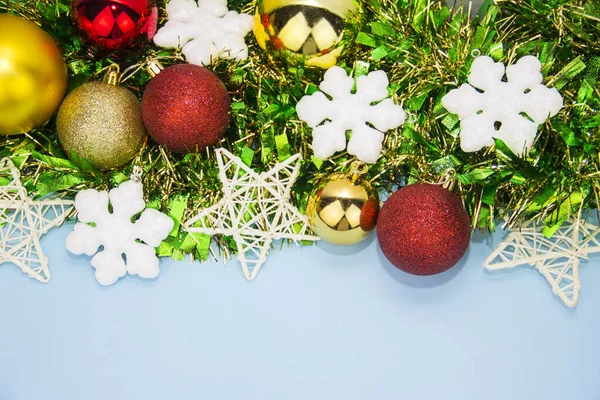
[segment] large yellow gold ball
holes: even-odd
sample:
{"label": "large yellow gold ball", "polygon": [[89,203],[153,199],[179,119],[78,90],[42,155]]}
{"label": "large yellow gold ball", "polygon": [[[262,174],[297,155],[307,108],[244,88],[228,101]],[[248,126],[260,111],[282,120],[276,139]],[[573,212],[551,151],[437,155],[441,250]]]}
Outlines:
{"label": "large yellow gold ball", "polygon": [[61,144],[71,158],[75,154],[101,169],[110,169],[122,166],[138,154],[146,138],[146,132],[142,122],[140,102],[132,92],[121,86],[100,82],[86,83],[72,91],[63,102],[59,110],[57,118],[57,131]]}
{"label": "large yellow gold ball", "polygon": [[358,10],[355,0],[258,0],[253,30],[258,43],[262,48],[268,51],[276,51],[298,57],[304,57],[307,66],[314,66],[326,69],[334,65],[342,50],[338,45],[342,37],[345,24],[345,18]]}
{"label": "large yellow gold ball", "polygon": [[0,14],[0,135],[9,135],[27,132],[45,122],[56,112],[65,93],[67,82],[67,71],[65,63],[57,46],[52,37],[34,23],[19,17],[6,14]]}
{"label": "large yellow gold ball", "polygon": [[333,175],[316,187],[309,197],[307,207],[307,215],[310,226],[320,238],[329,242],[340,245],[348,245],[355,244],[367,238],[375,228],[380,206],[379,198],[376,192],[367,181],[353,181],[345,174],[338,173]]}

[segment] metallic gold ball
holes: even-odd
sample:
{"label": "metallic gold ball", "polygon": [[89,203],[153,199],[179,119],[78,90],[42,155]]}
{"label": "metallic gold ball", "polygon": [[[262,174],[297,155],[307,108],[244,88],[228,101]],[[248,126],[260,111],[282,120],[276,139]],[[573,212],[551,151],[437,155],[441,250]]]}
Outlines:
{"label": "metallic gold ball", "polygon": [[56,111],[64,96],[67,84],[67,71],[65,63],[57,46],[52,37],[34,23],[22,18],[6,14],[0,14],[0,135],[9,135],[27,132],[47,121]]}
{"label": "metallic gold ball", "polygon": [[348,245],[355,244],[367,238],[375,228],[380,206],[379,198],[376,192],[367,181],[353,182],[347,175],[338,173],[334,174],[315,189],[308,199],[307,210],[308,221],[312,228],[318,236],[329,242],[340,245]]}
{"label": "metallic gold ball", "polygon": [[125,164],[138,154],[146,137],[146,132],[142,122],[140,102],[134,94],[126,88],[102,82],[88,82],[77,88],[66,97],[59,110],[57,120],[57,130],[60,142],[70,158],[75,154],[101,169],[107,169],[116,168]]}
{"label": "metallic gold ball", "polygon": [[341,47],[337,46],[342,37],[345,24],[345,19],[349,14],[357,12],[358,8],[355,0],[258,0],[253,30],[258,43],[262,48],[268,51],[276,51],[293,56],[305,56],[306,65],[326,69],[334,65],[342,51]]}

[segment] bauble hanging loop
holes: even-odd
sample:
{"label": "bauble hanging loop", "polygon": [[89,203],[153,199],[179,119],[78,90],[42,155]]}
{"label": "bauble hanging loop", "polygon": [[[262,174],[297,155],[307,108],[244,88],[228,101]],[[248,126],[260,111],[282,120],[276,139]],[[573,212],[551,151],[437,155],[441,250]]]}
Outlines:
{"label": "bauble hanging loop", "polygon": [[358,161],[353,161],[350,166],[350,172],[349,176],[351,180],[352,183],[355,184],[364,178],[364,177],[368,171],[368,165],[361,161],[356,160]]}
{"label": "bauble hanging loop", "polygon": [[356,161],[351,164],[350,173],[335,173],[326,178],[313,190],[308,199],[307,210],[308,221],[311,227],[319,237],[334,244],[343,245],[350,245],[355,244],[367,238],[375,228],[379,211],[379,198],[377,193],[364,177],[368,169],[366,163]]}
{"label": "bauble hanging loop", "polygon": [[146,66],[145,68],[147,72],[150,76],[152,78],[156,77],[159,73],[165,69],[165,68],[160,62],[158,59],[151,59],[146,61]]}
{"label": "bauble hanging loop", "polygon": [[113,64],[108,67],[108,69],[103,79],[103,82],[109,85],[116,86],[120,83],[121,74],[120,73],[120,68],[117,64]]}
{"label": "bauble hanging loop", "polygon": [[130,176],[130,180],[137,183],[142,183],[142,176],[144,171],[143,170],[141,166],[135,165]]}
{"label": "bauble hanging loop", "polygon": [[440,178],[436,184],[450,191],[453,191],[456,184],[456,173],[455,169],[451,168],[449,168],[442,174]]}

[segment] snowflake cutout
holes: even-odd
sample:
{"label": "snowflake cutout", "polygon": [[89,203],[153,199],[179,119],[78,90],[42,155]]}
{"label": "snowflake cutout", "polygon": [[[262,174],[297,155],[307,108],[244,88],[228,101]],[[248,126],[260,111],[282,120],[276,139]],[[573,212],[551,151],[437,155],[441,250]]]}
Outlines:
{"label": "snowflake cutout", "polygon": [[[385,131],[401,126],[404,122],[406,115],[401,106],[396,105],[389,97],[387,88],[389,83],[386,73],[380,70],[372,72],[365,76],[359,76],[356,82],[356,93],[352,92],[355,82],[353,78],[348,76],[343,68],[335,66],[326,71],[323,80],[319,86],[321,90],[303,98],[297,103],[296,110],[299,118],[307,123],[313,130],[313,148],[316,158],[325,159],[331,156],[336,152],[346,149],[346,131],[351,130],[351,137],[347,147],[348,153],[355,156],[360,160],[366,163],[375,163],[380,155]],[[370,127],[367,123],[371,124],[374,128]],[[325,94],[330,95],[330,99]]]}
{"label": "snowflake cutout", "polygon": [[0,264],[7,262],[15,264],[30,277],[44,283],[50,281],[50,272],[47,259],[44,255],[39,239],[52,228],[61,226],[73,208],[73,201],[50,197],[38,200],[34,200],[29,197],[20,180],[20,173],[9,158],[3,158],[0,162],[0,204]]}
{"label": "snowflake cutout", "polygon": [[542,84],[541,63],[535,56],[524,56],[517,63],[506,68],[506,83],[502,80],[505,73],[504,63],[495,63],[491,57],[481,56],[474,59],[468,79],[469,83],[452,90],[442,98],[442,104],[449,111],[458,115],[461,121],[460,143],[463,151],[473,152],[494,144],[494,138],[501,139],[515,154],[522,156],[528,152],[536,137],[538,126],[557,114],[563,106],[563,100],[556,88],[549,88]]}
{"label": "snowflake cutout", "polygon": [[509,235],[487,259],[484,264],[485,268],[489,270],[496,270],[510,268],[526,264],[535,267],[546,279],[550,284],[554,293],[569,307],[574,307],[578,302],[580,286],[579,275],[579,269],[580,259],[587,259],[590,254],[600,252],[600,242],[596,237],[600,228],[581,219],[577,218],[569,220],[562,225],[552,237],[548,238],[541,233],[543,226],[530,221],[523,224],[520,229],[511,231]]}
{"label": "snowflake cutout", "polygon": [[184,224],[185,230],[192,233],[219,234],[233,237],[238,247],[238,257],[245,277],[249,280],[255,279],[264,262],[273,240],[290,239],[295,241],[306,240],[315,241],[320,239],[308,233],[308,225],[306,216],[300,213],[298,209],[289,203],[291,189],[299,173],[300,165],[300,155],[296,154],[283,162],[277,164],[270,170],[259,174],[244,164],[242,160],[225,149],[220,148],[215,151],[219,169],[219,177],[223,184],[223,197],[218,203],[211,207],[200,211],[197,215]]}
{"label": "snowflake cutout", "polygon": [[[104,286],[111,285],[127,273],[145,278],[156,278],[160,272],[155,249],[169,233],[175,224],[171,218],[153,209],[147,209],[143,197],[143,187],[140,181],[132,179],[121,184],[109,192],[90,189],[79,192],[76,196],[75,201],[79,221],[67,238],[66,247],[72,253],[78,255],[85,254],[89,256],[95,255],[90,264],[96,269],[95,274],[98,283]],[[133,217],[142,211],[144,210],[137,221],[132,222]],[[113,211],[109,212],[109,200]],[[104,250],[97,252],[102,245]]]}
{"label": "snowflake cutout", "polygon": [[227,0],[198,0],[197,5],[195,0],[171,0],[166,7],[169,19],[167,23],[159,30],[154,37],[155,44],[161,47],[172,48],[182,47],[182,52],[189,63],[202,66],[210,65],[215,58],[244,60],[248,58],[248,48],[243,37],[251,30],[253,21],[252,16],[234,11],[228,11]]}

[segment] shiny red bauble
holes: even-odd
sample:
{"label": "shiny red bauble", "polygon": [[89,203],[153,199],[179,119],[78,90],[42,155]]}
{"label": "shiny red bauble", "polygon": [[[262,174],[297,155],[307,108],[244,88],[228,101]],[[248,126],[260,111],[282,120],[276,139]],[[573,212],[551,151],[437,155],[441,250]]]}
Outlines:
{"label": "shiny red bauble", "polygon": [[230,117],[231,100],[228,92],[222,81],[212,72],[204,67],[188,64],[181,64],[168,67],[156,75],[149,83],[144,92],[142,100],[142,116],[144,124],[150,136],[158,143],[165,146],[171,151],[180,153],[201,151],[208,146],[216,144],[223,136],[229,125]]}
{"label": "shiny red bauble", "polygon": [[384,204],[380,212],[377,225],[377,233],[379,244],[383,253],[392,264],[403,271],[416,275],[433,275],[446,271],[456,264],[465,253],[469,245],[471,232],[470,219],[459,198],[452,192],[438,185],[423,183],[409,185],[393,193]]}
{"label": "shiny red bauble", "polygon": [[154,4],[154,0],[73,0],[72,15],[82,37],[91,50],[105,54],[111,54],[131,48],[145,38],[151,39],[155,35],[157,24],[157,10]]}

